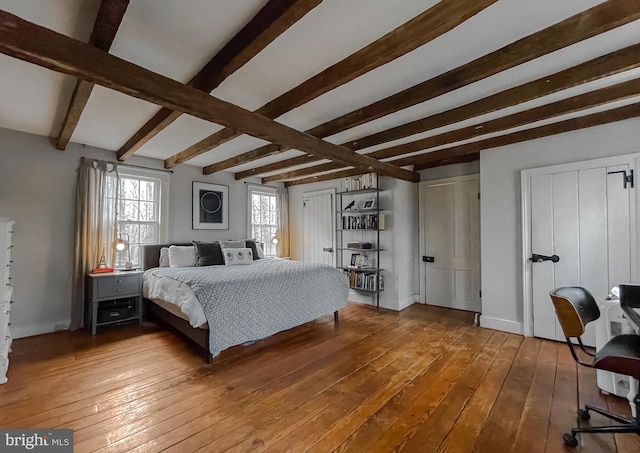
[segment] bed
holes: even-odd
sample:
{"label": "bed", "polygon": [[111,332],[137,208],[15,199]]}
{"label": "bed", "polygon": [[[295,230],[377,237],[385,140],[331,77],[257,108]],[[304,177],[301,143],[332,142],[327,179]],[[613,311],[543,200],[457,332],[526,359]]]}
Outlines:
{"label": "bed", "polygon": [[202,348],[208,363],[223,350],[229,347],[254,341],[297,326],[329,314],[334,313],[334,322],[338,323],[338,310],[346,306],[348,293],[348,282],[346,277],[332,266],[272,258],[257,259],[248,265],[236,266],[217,265],[177,267],[159,267],[160,250],[171,245],[187,247],[193,244],[160,244],[144,246],[143,254],[145,315],[156,319],[172,327]]}

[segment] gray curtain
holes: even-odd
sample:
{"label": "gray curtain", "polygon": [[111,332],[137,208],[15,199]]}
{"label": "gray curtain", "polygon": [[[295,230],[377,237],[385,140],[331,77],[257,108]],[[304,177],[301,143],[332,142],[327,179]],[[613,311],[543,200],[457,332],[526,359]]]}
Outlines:
{"label": "gray curtain", "polygon": [[279,190],[278,191],[278,208],[279,206],[278,214],[277,237],[278,235],[277,253],[278,257],[286,257],[290,256],[290,243],[289,220],[289,199],[288,188],[284,188]]}
{"label": "gray curtain", "polygon": [[105,259],[107,266],[113,267],[114,261],[113,250],[111,246],[116,234],[117,197],[118,191],[118,179],[117,164],[109,162],[95,160],[82,157],[78,171],[78,178],[75,205],[75,226],[71,322],[70,327],[73,330],[84,327],[85,323],[85,275],[97,266],[101,258]]}

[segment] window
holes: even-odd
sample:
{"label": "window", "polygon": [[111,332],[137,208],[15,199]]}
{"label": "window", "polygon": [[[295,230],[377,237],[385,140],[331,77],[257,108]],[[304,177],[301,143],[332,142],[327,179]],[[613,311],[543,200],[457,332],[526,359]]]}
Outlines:
{"label": "window", "polygon": [[264,244],[264,251],[266,256],[277,256],[277,248],[274,239],[277,235],[278,211],[277,190],[265,187],[255,186],[248,185],[248,215],[249,223],[248,228],[249,236]]}
{"label": "window", "polygon": [[116,231],[118,235],[129,242],[129,249],[115,254],[115,268],[123,268],[129,259],[134,267],[140,267],[142,263],[142,244],[153,244],[166,241],[167,237],[168,185],[168,174],[164,175],[157,171],[120,166],[118,170],[119,176],[117,195]]}

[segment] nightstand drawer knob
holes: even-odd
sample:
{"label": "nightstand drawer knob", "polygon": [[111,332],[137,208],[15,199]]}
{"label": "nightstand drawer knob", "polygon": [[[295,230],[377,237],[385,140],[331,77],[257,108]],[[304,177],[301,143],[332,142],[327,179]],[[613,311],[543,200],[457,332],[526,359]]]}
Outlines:
{"label": "nightstand drawer knob", "polygon": [[122,289],[118,289],[118,292],[122,292]]}
{"label": "nightstand drawer knob", "polygon": [[120,279],[117,280],[118,283],[122,283],[122,280]]}

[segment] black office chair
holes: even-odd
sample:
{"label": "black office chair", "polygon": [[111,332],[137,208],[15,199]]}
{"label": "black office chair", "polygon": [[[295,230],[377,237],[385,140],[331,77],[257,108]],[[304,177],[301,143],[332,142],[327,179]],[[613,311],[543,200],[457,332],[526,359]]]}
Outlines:
{"label": "black office chair", "polygon": [[[584,334],[586,325],[600,317],[600,312],[597,304],[592,295],[585,289],[581,287],[561,287],[550,292],[557,316],[574,360],[579,364],[585,366],[631,376],[640,380],[640,335],[619,335],[613,338],[594,354],[586,350],[580,337]],[[640,436],[640,393],[633,398],[636,409],[635,419],[631,420],[590,405],[585,405],[584,409],[578,408],[577,413],[581,420],[586,420],[590,419],[589,411],[593,411],[620,423],[620,425],[573,428],[570,433],[563,434],[563,439],[566,445],[573,447],[578,445],[576,433],[634,433]],[[620,285],[621,306],[635,313],[631,307],[636,306],[640,309],[640,287],[623,288],[630,285]],[[576,339],[580,348],[586,355],[592,357],[588,362],[582,361],[578,356],[572,339]]]}

